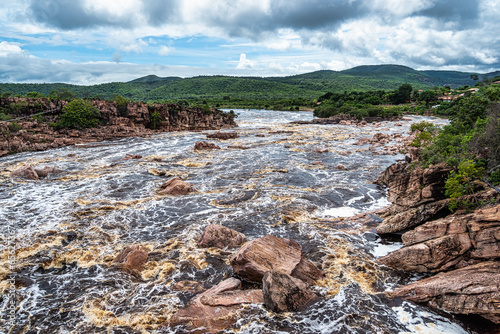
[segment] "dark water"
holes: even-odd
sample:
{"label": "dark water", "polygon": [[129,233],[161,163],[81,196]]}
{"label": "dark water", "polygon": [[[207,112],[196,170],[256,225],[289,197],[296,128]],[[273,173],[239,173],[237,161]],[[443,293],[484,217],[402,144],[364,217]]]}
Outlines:
{"label": "dark water", "polygon": [[[313,114],[305,112],[239,111],[239,138],[217,143],[223,150],[194,152],[194,142],[206,139],[202,132],[167,133],[147,139],[133,138],[78,147],[69,147],[43,152],[19,154],[0,159],[0,225],[3,230],[0,269],[1,312],[4,317],[12,300],[16,300],[15,323],[11,333],[174,333],[160,325],[193,297],[193,293],[173,291],[172,284],[184,280],[198,281],[208,288],[233,275],[228,261],[233,251],[197,248],[196,242],[207,224],[221,224],[244,233],[250,241],[268,234],[294,239],[301,244],[307,257],[321,266],[327,275],[314,290],[324,298],[304,311],[293,314],[271,314],[258,304],[243,310],[237,323],[225,332],[232,333],[473,333],[464,324],[449,315],[436,313],[427,308],[388,298],[385,293],[400,284],[416,279],[378,266],[373,260],[402,245],[383,241],[369,228],[337,219],[388,205],[385,191],[371,183],[388,166],[404,156],[375,155],[365,146],[351,145],[362,137],[370,137],[377,133],[407,133],[411,122],[422,120],[418,117],[403,121],[403,126],[386,123],[361,127],[334,125],[289,125],[290,121],[311,119]],[[131,244],[141,244],[150,251],[149,260],[140,278],[112,268],[111,263],[120,250]],[[10,171],[28,163],[38,167],[54,166],[66,172],[38,181],[8,178]],[[198,193],[177,197],[163,197],[156,194],[158,187],[171,176],[180,176],[198,189]],[[9,262],[9,242],[16,245],[16,262]],[[9,290],[8,278],[16,278],[16,297]],[[122,161],[126,153],[143,155],[143,159]],[[247,150],[228,149],[227,145],[247,145]],[[329,153],[314,153],[316,148],[329,148]],[[15,238],[7,235],[8,229],[15,230]],[[3,322],[3,331],[7,332],[8,322]]]}

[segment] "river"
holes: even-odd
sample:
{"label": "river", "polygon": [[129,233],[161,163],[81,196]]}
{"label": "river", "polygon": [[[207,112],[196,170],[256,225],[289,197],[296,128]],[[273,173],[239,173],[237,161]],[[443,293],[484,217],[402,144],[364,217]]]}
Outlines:
{"label": "river", "polygon": [[[272,314],[261,305],[251,305],[243,310],[237,323],[226,330],[230,333],[476,333],[456,317],[386,296],[394,287],[420,278],[380,267],[374,260],[403,245],[382,239],[371,228],[344,218],[388,205],[385,190],[372,183],[380,173],[403,155],[376,155],[365,146],[352,145],[361,137],[371,137],[376,133],[407,133],[411,123],[421,121],[423,117],[408,117],[397,126],[389,121],[363,127],[340,125],[296,125],[289,122],[311,120],[313,113],[257,110],[236,110],[239,138],[226,141],[213,141],[223,149],[210,151],[193,151],[195,141],[205,140],[205,132],[185,132],[165,133],[149,138],[134,138],[35,152],[17,154],[0,159],[0,225],[3,230],[0,269],[1,312],[6,315],[9,303],[16,299],[15,323],[11,333],[176,333],[177,329],[164,328],[161,324],[193,297],[193,293],[173,290],[174,283],[187,280],[200,282],[206,289],[233,275],[227,259],[237,250],[201,249],[195,244],[208,223],[221,224],[244,233],[249,241],[267,234],[296,240],[302,246],[306,257],[319,265],[327,276],[313,289],[324,298],[305,310],[292,314]],[[131,244],[141,244],[151,252],[146,267],[140,277],[128,274],[112,266],[112,261],[121,250]],[[53,166],[65,171],[37,181],[9,178],[10,171],[28,163],[38,167]],[[158,187],[171,176],[179,176],[196,187],[199,191],[184,197],[157,196]],[[16,295],[12,294],[6,278],[16,278]],[[16,244],[15,262],[9,260],[9,244]],[[122,160],[126,154],[142,155],[142,159]],[[249,149],[229,149],[227,145],[244,145]],[[328,152],[318,153],[313,150],[327,148]],[[425,118],[441,124],[441,120]]]}

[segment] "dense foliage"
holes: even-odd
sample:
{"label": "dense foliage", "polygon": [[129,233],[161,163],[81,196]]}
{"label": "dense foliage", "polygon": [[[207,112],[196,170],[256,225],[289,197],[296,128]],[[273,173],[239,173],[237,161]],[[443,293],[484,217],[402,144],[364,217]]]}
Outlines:
{"label": "dense foliage", "polygon": [[89,102],[84,100],[79,99],[75,99],[67,104],[63,109],[63,113],[61,114],[60,119],[55,125],[56,128],[87,128],[96,127],[99,123],[99,118],[100,114],[98,109]]}

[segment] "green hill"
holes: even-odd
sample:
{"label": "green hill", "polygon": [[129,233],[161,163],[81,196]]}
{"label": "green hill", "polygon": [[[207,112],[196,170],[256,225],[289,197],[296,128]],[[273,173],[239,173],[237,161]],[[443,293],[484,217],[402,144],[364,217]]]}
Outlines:
{"label": "green hill", "polygon": [[1,93],[10,92],[15,95],[24,95],[29,92],[36,91],[46,95],[55,90],[68,90],[80,97],[90,97],[111,98],[115,95],[120,95],[135,101],[150,101],[188,99],[202,100],[243,99],[268,100],[301,98],[313,99],[327,92],[363,91],[378,90],[394,90],[404,83],[408,83],[417,89],[425,89],[437,86],[449,85],[454,88],[466,85],[473,86],[477,82],[472,79],[470,75],[477,75],[480,79],[494,77],[497,72],[485,74],[451,71],[418,71],[408,67],[399,65],[365,65],[342,71],[323,70],[304,74],[284,77],[265,77],[200,76],[190,78],[168,77],[159,77],[155,75],[150,75],[127,82],[118,82],[87,86],[56,83],[48,84],[0,84]]}

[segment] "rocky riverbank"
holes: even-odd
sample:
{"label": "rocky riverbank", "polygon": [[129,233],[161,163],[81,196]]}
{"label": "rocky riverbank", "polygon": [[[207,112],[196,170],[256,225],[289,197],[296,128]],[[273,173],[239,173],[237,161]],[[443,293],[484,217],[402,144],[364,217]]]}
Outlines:
{"label": "rocky riverbank", "polygon": [[[155,133],[177,131],[195,131],[225,129],[237,126],[232,115],[216,109],[204,110],[200,108],[188,108],[172,104],[158,104],[130,103],[124,108],[119,108],[115,101],[92,101],[93,105],[100,110],[100,127],[85,129],[64,129],[56,130],[50,125],[62,111],[68,101],[54,101],[47,99],[12,98],[10,99],[0,99],[0,105],[4,106],[24,104],[23,116],[36,114],[42,111],[53,110],[53,112],[35,118],[27,118],[17,121],[15,126],[12,122],[0,122],[0,157],[8,154],[31,151],[39,151],[71,145],[88,143],[130,137],[148,137]],[[161,121],[155,127],[151,126],[151,116],[155,112],[161,116]]]}
{"label": "rocky riverbank", "polygon": [[389,199],[393,204],[383,212],[378,212],[384,220],[375,228],[379,234],[402,234],[403,247],[379,259],[379,263],[390,267],[407,271],[435,275],[396,289],[392,295],[456,314],[474,314],[479,315],[495,323],[500,325],[500,214],[499,193],[485,186],[483,190],[462,199],[484,204],[470,213],[463,210],[452,213],[448,208],[449,200],[444,197],[445,181],[452,168],[444,164],[435,165],[425,169],[411,167],[412,158],[407,155],[407,162],[402,162],[392,165],[381,175],[377,182],[389,187]]}

